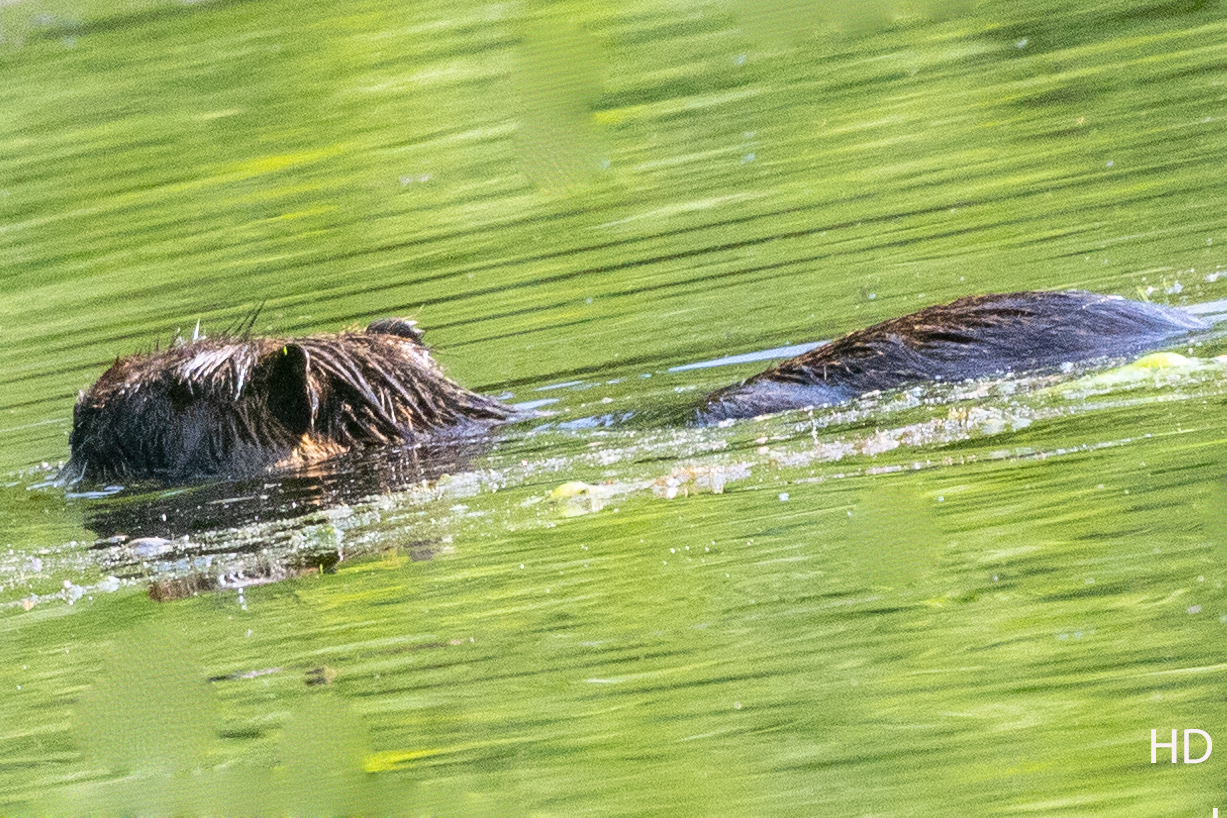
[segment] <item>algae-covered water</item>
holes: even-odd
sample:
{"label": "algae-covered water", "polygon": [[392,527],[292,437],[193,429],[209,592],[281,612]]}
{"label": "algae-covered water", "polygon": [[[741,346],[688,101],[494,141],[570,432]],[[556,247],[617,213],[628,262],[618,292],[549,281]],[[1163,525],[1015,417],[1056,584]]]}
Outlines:
{"label": "algae-covered water", "polygon": [[[1227,294],[1227,16],[1216,2],[751,3],[649,0],[620,4],[17,1],[0,5],[0,814],[643,815],[647,816],[1019,815],[1207,816],[1227,803],[1227,377],[1214,336],[1140,363],[906,389],[837,407],[699,429],[679,421],[704,392],[759,371],[772,354],[970,293],[1070,286],[1220,313]],[[117,356],[237,325],[256,311],[256,332],[331,332],[392,314],[416,317],[446,370],[464,384],[541,412],[480,447],[362,454],[313,472],[167,489],[136,486],[68,490],[49,481],[67,454],[73,399]],[[1216,748],[1201,764],[1151,763],[1151,730],[1168,743],[1172,729],[1204,731]]]}

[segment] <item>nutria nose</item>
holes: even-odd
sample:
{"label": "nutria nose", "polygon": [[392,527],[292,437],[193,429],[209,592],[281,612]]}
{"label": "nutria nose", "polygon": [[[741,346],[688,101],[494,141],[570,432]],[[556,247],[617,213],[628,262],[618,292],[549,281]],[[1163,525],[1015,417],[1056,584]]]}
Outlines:
{"label": "nutria nose", "polygon": [[416,321],[397,317],[390,317],[372,321],[365,330],[367,334],[380,334],[391,335],[410,339],[419,344],[424,344],[424,332],[416,326]]}

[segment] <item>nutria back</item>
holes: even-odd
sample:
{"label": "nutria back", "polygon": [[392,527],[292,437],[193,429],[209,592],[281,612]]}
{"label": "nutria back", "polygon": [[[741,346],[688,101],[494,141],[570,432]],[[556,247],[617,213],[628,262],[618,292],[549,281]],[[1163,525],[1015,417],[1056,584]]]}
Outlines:
{"label": "nutria back", "polygon": [[1035,291],[967,297],[858,330],[779,364],[739,384],[711,393],[697,413],[701,423],[844,402],[864,393],[930,380],[961,380],[995,374],[1053,369],[1062,365],[1099,358],[1119,357],[1159,347],[1208,325],[1183,310],[1080,291],[1053,292]]}
{"label": "nutria back", "polygon": [[151,478],[173,483],[196,477],[241,475],[317,461],[365,445],[411,444],[445,435],[466,434],[507,418],[512,411],[497,400],[466,389],[445,376],[430,355],[412,321],[384,318],[363,331],[290,338],[225,337],[182,343],[162,351],[120,358],[77,402],[70,441],[71,457],[61,476],[65,481]]}

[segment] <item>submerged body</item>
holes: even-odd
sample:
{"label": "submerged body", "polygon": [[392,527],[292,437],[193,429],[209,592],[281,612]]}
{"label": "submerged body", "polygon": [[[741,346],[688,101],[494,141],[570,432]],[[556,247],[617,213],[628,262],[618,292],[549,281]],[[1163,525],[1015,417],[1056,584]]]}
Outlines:
{"label": "submerged body", "polygon": [[[178,482],[200,477],[246,475],[320,461],[363,446],[409,445],[477,434],[511,417],[512,409],[493,398],[467,390],[441,373],[411,321],[393,318],[376,321],[364,331],[291,338],[222,337],[178,344],[164,351],[121,358],[76,402],[70,458],[61,475],[65,482],[138,478]],[[959,380],[1003,373],[1052,369],[1067,363],[1128,355],[1164,346],[1208,325],[1183,310],[1078,291],[1013,293],[969,297],[870,326],[782,362],[749,379],[709,394],[697,414],[701,423],[846,402],[861,394],[929,380]]]}
{"label": "submerged body", "polygon": [[708,395],[698,413],[700,422],[715,422],[813,406],[844,403],[863,393],[931,380],[961,380],[995,374],[1053,369],[1067,363],[1128,355],[1160,347],[1208,326],[1184,310],[1079,291],[1053,292],[1037,291],[967,297],[856,331],[776,365],[739,384],[724,388]]}
{"label": "submerged body", "polygon": [[361,446],[409,444],[478,432],[509,417],[512,409],[494,399],[468,390],[446,377],[430,355],[412,321],[383,318],[362,331],[292,338],[223,337],[180,344],[163,351],[121,358],[76,402],[69,460],[62,474],[68,482],[132,478],[179,482],[198,477],[242,475],[315,462]]}

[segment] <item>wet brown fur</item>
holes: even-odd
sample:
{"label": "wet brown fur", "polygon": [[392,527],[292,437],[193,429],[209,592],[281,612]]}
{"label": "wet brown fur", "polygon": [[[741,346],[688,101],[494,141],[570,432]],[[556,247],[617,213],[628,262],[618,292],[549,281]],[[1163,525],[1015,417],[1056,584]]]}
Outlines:
{"label": "wet brown fur", "polygon": [[967,297],[873,325],[782,362],[745,381],[710,394],[699,412],[699,420],[708,422],[826,404],[843,403],[860,394],[928,380],[961,380],[999,373],[1043,370],[1102,357],[1122,356],[1158,347],[1208,326],[1188,312],[1153,304],[1079,291],[1050,292],[1032,291]]}
{"label": "wet brown fur", "polygon": [[240,475],[315,462],[360,446],[407,444],[480,431],[511,416],[511,409],[498,401],[466,389],[442,374],[410,320],[382,319],[363,331],[290,338],[222,337],[182,343],[162,351],[121,358],[79,399],[75,408],[70,459],[63,473],[67,481],[149,478],[172,482],[198,477]]}
{"label": "wet brown fur", "polygon": [[[247,474],[316,462],[361,446],[411,444],[481,431],[510,417],[511,409],[498,401],[468,390],[443,375],[411,322],[393,318],[375,322],[364,331],[293,338],[222,337],[179,344],[164,351],[121,358],[80,398],[75,408],[70,460],[62,474],[66,481],[147,478],[176,482],[197,477]],[[1100,357],[1121,356],[1163,345],[1207,326],[1184,311],[1115,297],[1072,291],[995,294],[969,297],[876,324],[778,364],[749,379],[709,394],[697,414],[702,423],[846,401],[863,393],[928,380],[959,380],[997,373],[1039,370]]]}

